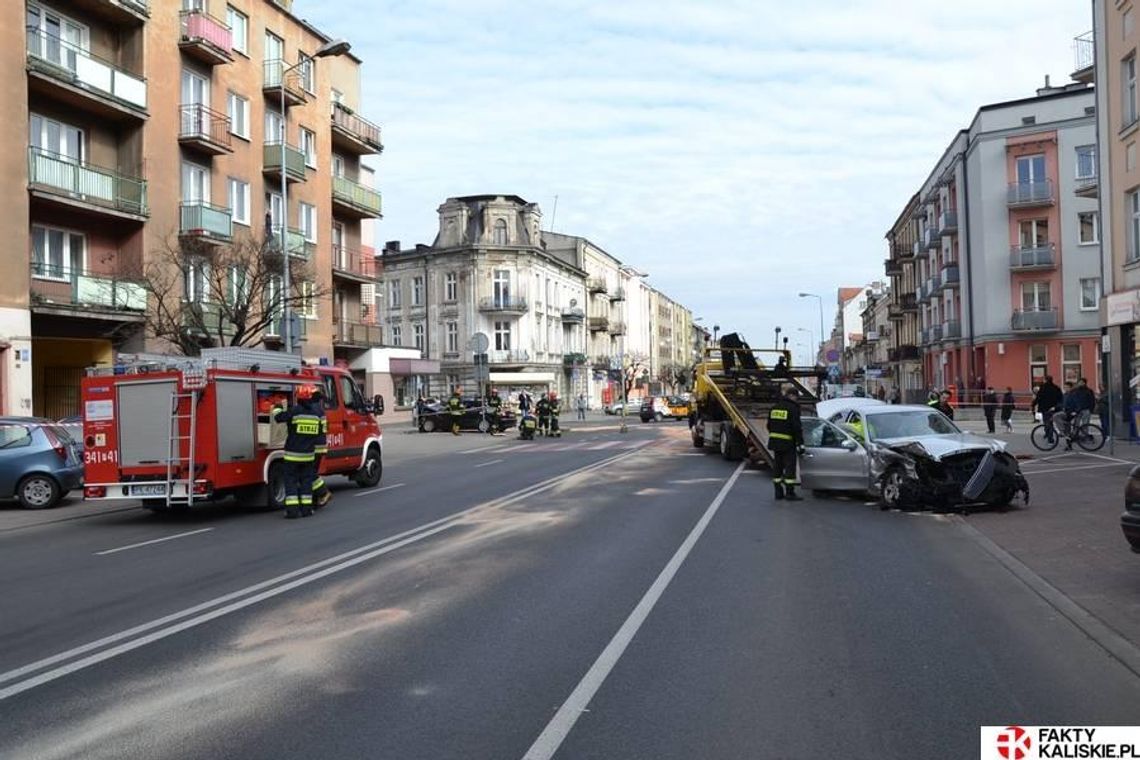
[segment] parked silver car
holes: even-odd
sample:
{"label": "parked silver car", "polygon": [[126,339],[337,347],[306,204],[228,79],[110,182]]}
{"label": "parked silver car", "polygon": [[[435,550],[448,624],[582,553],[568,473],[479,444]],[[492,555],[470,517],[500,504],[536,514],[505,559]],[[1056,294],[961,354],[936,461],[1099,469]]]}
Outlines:
{"label": "parked silver car", "polygon": [[816,490],[861,491],[878,498],[883,508],[928,508],[943,509],[978,504],[996,507],[1006,506],[1020,493],[1028,502],[1028,485],[1015,458],[1005,451],[1005,442],[964,432],[949,419],[931,407],[918,406],[853,404],[850,408],[833,410],[829,419],[804,418],[805,453],[801,458],[801,479],[805,488]]}
{"label": "parked silver car", "polygon": [[65,427],[51,420],[28,417],[0,417],[0,498],[16,498],[23,508],[34,509],[49,508],[58,503],[68,491],[82,487],[83,471],[82,449]]}

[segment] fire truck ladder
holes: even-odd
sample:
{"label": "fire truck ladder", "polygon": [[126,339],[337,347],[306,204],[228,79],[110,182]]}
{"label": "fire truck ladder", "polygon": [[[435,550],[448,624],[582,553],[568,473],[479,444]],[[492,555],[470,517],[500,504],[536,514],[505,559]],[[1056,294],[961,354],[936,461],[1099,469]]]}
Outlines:
{"label": "fire truck ladder", "polygon": [[[181,506],[192,507],[194,500],[196,421],[196,411],[199,394],[197,390],[172,391],[166,481],[166,507]],[[185,495],[175,495],[175,485],[185,484],[186,490]],[[182,435],[182,420],[187,420],[188,435]],[[187,475],[185,479],[179,477],[184,464]],[[182,455],[182,442],[186,442],[186,456]],[[184,405],[189,407],[189,413],[181,413]]]}

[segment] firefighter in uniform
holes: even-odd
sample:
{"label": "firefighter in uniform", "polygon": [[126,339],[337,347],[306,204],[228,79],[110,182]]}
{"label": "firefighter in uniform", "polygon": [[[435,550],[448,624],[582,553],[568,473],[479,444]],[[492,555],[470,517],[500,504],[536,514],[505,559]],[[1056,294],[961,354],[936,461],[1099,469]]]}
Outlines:
{"label": "firefighter in uniform", "polygon": [[499,435],[502,431],[502,401],[497,391],[492,389],[487,401],[487,405],[490,410],[491,424],[489,431],[492,435]]}
{"label": "firefighter in uniform", "polygon": [[313,503],[314,509],[318,509],[328,504],[332,497],[331,493],[321,475],[320,470],[322,461],[328,452],[328,421],[325,411],[323,389],[319,386],[315,386],[314,404],[319,411],[320,421],[320,432],[314,447],[314,462],[312,490]]}
{"label": "firefighter in uniform", "polygon": [[777,401],[770,410],[768,418],[769,447],[773,455],[772,475],[775,491],[775,498],[796,501],[802,500],[795,491],[797,477],[797,456],[803,445],[803,435],[800,408],[798,402],[798,391],[794,386],[786,389],[783,398]]}
{"label": "firefighter in uniform", "polygon": [[548,402],[549,426],[549,435],[556,437],[561,437],[561,432],[559,424],[560,404],[556,391],[550,391]]}
{"label": "firefighter in uniform", "polygon": [[549,435],[549,431],[551,407],[550,402],[547,395],[541,395],[535,404],[535,410],[538,420],[538,429],[539,435]]}
{"label": "firefighter in uniform", "polygon": [[456,387],[447,404],[451,422],[451,428],[453,435],[460,436],[461,420],[464,410],[460,388]]}
{"label": "firefighter in uniform", "polygon": [[291,519],[310,516],[312,511],[315,458],[314,450],[320,435],[322,412],[319,402],[313,402],[318,390],[310,384],[298,387],[296,394],[297,402],[288,410],[277,409],[273,415],[274,422],[287,424],[288,430],[284,448],[285,482],[286,497],[285,502],[285,517]]}

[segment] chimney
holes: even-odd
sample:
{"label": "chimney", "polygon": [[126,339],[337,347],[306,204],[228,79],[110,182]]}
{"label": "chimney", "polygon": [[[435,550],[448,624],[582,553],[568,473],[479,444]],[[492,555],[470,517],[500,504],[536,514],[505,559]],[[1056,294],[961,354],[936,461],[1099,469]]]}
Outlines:
{"label": "chimney", "polygon": [[399,240],[394,240],[392,241],[387,241],[384,246],[384,253],[399,253],[401,249],[401,245]]}

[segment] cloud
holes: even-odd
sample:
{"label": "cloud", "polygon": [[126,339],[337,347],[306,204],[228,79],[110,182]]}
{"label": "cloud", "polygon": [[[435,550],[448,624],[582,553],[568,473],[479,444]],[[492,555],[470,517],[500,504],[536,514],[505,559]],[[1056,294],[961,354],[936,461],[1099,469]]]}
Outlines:
{"label": "cloud", "polygon": [[491,192],[515,193],[540,204],[558,230],[586,236],[620,258],[650,272],[652,283],[706,319],[751,335],[768,335],[776,324],[819,327],[815,304],[794,295],[803,290],[824,294],[831,305],[837,287],[881,279],[885,232],[958,130],[968,124],[979,105],[1031,95],[1047,72],[1062,83],[1072,68],[1071,38],[1091,26],[1087,4],[1058,0],[962,0],[956,3],[828,0],[797,4],[767,0],[626,0],[619,2],[555,0],[524,6],[499,0],[474,4],[461,0],[296,2],[296,10],[331,35],[350,39],[363,63],[364,115],[384,125],[386,152],[375,162],[387,212],[376,237],[428,243],[435,235],[437,205],[450,195]]}

